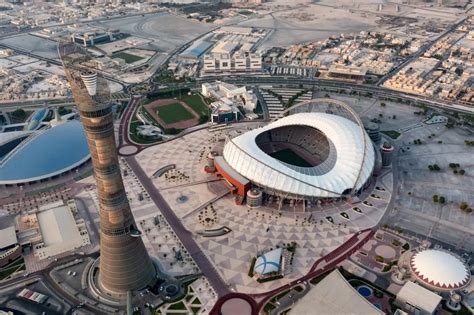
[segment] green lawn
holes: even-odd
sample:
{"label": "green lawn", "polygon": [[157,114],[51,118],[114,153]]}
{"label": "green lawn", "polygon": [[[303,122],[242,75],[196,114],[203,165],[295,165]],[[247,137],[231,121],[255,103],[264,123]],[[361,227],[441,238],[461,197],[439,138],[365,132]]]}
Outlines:
{"label": "green lawn", "polygon": [[393,130],[388,130],[386,131],[381,131],[381,133],[382,133],[393,139],[397,139],[401,134],[400,132]]}
{"label": "green lawn", "polygon": [[311,167],[312,165],[295,153],[293,150],[289,149],[285,149],[272,153],[269,155],[276,159],[285,163],[301,167]]}
{"label": "green lawn", "polygon": [[159,116],[166,124],[170,124],[194,118],[194,117],[182,104],[178,103],[174,103],[156,108],[156,110]]}
{"label": "green lawn", "polygon": [[183,101],[192,108],[195,112],[201,116],[208,115],[209,112],[209,108],[206,103],[203,102],[200,95],[187,95],[181,98],[182,102]]}
{"label": "green lawn", "polygon": [[119,52],[112,55],[112,58],[119,58],[124,59],[126,63],[132,63],[143,59],[142,57],[138,56],[123,52]]}
{"label": "green lawn", "polygon": [[0,280],[3,280],[7,278],[12,274],[17,271],[23,270],[27,269],[25,268],[24,259],[20,258],[16,260],[7,265],[0,269]]}

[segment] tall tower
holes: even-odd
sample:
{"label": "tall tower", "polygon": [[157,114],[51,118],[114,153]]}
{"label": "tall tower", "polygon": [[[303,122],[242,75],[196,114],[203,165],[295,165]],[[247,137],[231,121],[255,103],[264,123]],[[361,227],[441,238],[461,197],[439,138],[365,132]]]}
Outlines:
{"label": "tall tower", "polygon": [[90,60],[83,48],[71,43],[60,43],[59,52],[86,135],[91,156],[96,183],[100,208],[100,258],[98,282],[99,287],[106,292],[113,294],[123,295],[129,290],[135,290],[143,288],[152,281],[156,274],[155,268],[147,252],[133,217],[123,183],[120,170],[115,140],[112,112],[110,104],[104,97],[108,93],[107,82],[92,71],[87,70],[87,64]]}

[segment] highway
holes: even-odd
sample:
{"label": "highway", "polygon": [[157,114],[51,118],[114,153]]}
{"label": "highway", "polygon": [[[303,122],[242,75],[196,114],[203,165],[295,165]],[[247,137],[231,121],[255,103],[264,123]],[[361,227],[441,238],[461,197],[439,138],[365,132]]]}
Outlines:
{"label": "highway", "polygon": [[193,82],[166,84],[164,85],[169,88],[199,88],[202,83],[212,82],[216,80],[222,80],[228,83],[247,86],[268,85],[298,86],[327,88],[356,91],[354,92],[372,93],[374,97],[382,97],[395,99],[417,103],[446,110],[450,110],[470,114],[474,114],[474,106],[470,106],[456,103],[448,100],[433,99],[428,97],[418,95],[389,89],[384,87],[357,83],[353,82],[332,80],[291,77],[261,76],[243,76],[226,76],[207,78],[200,78]]}
{"label": "highway", "polygon": [[[0,43],[0,48],[6,49],[10,49],[14,51],[19,54],[25,55],[29,57],[45,61],[51,64],[57,65],[62,67],[62,63],[60,60],[51,58],[44,57],[30,52],[30,51],[17,47],[4,44]],[[125,84],[126,83],[114,77],[101,72],[101,75],[108,80],[120,84],[123,88]]]}
{"label": "highway", "polygon": [[[72,306],[81,304],[83,301],[64,292],[60,285],[51,278],[50,273],[54,267],[60,266],[73,261],[76,259],[82,259],[89,257],[98,258],[98,253],[93,253],[95,254],[83,255],[76,254],[59,259],[58,261],[51,264],[45,269],[29,274],[28,277],[19,277],[4,281],[0,283],[0,292],[2,295],[18,286],[24,285],[26,288],[27,284],[39,281],[41,282],[54,292],[55,296],[62,302],[66,302],[67,304]],[[89,304],[84,304],[83,308],[88,311],[92,312],[94,314],[106,314],[105,312]],[[72,314],[73,309],[71,309],[65,314]]]}

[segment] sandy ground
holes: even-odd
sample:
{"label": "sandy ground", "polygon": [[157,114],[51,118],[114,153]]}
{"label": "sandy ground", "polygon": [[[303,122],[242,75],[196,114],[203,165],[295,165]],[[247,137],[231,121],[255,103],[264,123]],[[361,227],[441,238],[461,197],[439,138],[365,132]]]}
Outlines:
{"label": "sandy ground", "polygon": [[[442,25],[453,22],[460,17],[456,15],[461,10],[441,7],[429,7],[401,5],[397,6],[393,3],[387,3],[381,0],[356,1],[348,0],[322,0],[317,2],[300,0],[292,1],[290,6],[287,1],[277,0],[265,4],[260,16],[255,17],[239,23],[238,25],[268,28],[274,31],[262,47],[285,46],[302,42],[323,40],[332,35],[338,35],[342,33],[356,33],[362,31],[372,31],[376,30],[398,34],[405,34],[409,31],[415,37],[418,33],[426,38],[435,35],[431,33],[429,25]],[[392,17],[408,17],[417,19],[418,21],[396,25],[385,22],[381,23],[381,18],[385,21]],[[423,31],[428,28],[427,32]],[[380,8],[379,4],[383,4]]]}
{"label": "sandy ground", "polygon": [[[197,125],[199,122],[199,115],[195,112],[194,112],[192,108],[185,103],[185,102],[174,99],[164,99],[160,100],[157,100],[149,104],[144,105],[145,110],[165,129],[173,128],[180,129],[185,129]],[[187,111],[191,113],[195,118],[190,119],[169,124],[165,123],[156,112],[156,109],[162,106],[167,105],[173,103],[180,103],[184,107],[185,107]]]}
{"label": "sandy ground", "polygon": [[153,49],[157,51],[168,52],[202,34],[217,27],[212,24],[207,24],[189,20],[183,17],[173,15],[166,13],[158,13],[153,15],[130,17],[108,21],[90,23],[92,26],[104,28],[117,28],[121,31],[135,36],[153,40],[152,42],[146,45],[137,48],[146,48]]}
{"label": "sandy ground", "polygon": [[59,59],[57,48],[57,43],[53,41],[35,36],[27,34],[21,34],[19,35],[0,40],[0,43],[8,45],[13,47],[22,49],[30,51],[30,52],[46,58]]}

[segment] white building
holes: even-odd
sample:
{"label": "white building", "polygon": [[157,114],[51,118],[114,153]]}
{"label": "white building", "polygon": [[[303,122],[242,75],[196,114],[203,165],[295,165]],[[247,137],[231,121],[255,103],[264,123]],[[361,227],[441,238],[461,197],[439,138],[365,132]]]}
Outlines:
{"label": "white building", "polygon": [[419,285],[413,282],[408,281],[400,290],[396,298],[396,304],[401,307],[405,311],[409,312],[411,314],[430,315],[435,313],[442,299],[441,296],[431,291],[426,289]]}
{"label": "white building", "polygon": [[204,56],[203,60],[203,64],[202,71],[205,73],[238,72],[260,72],[262,69],[262,57],[260,54],[244,53],[235,53],[234,55],[223,53],[221,54],[208,54]]}
{"label": "white building", "polygon": [[[371,141],[363,127],[344,117],[326,113],[312,112],[310,113],[297,113],[284,117],[261,128],[251,130],[227,141],[223,151],[223,156],[227,164],[239,174],[247,179],[270,195],[283,196],[287,198],[314,200],[320,198],[337,198],[361,190],[370,180],[375,163],[375,152]],[[290,148],[305,158],[305,165],[279,160],[271,155],[275,153]]]}
{"label": "white building", "polygon": [[246,87],[238,87],[234,85],[218,81],[213,84],[209,83],[202,84],[202,94],[207,97],[214,99],[216,101],[210,104],[213,109],[211,117],[211,122],[221,122],[233,120],[237,120],[240,107],[244,108],[246,112],[252,113],[257,104],[257,97],[251,91],[247,91]]}

